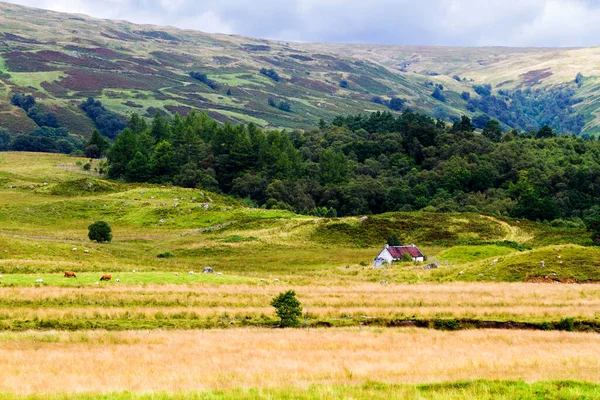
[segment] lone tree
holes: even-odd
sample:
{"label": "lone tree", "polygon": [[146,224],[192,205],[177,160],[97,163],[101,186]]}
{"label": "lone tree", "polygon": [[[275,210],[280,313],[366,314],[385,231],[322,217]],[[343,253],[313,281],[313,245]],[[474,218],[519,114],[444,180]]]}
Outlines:
{"label": "lone tree", "polygon": [[392,235],[388,237],[387,242],[388,245],[391,246],[400,246],[402,245],[400,240],[398,236],[396,234],[392,234]]}
{"label": "lone tree", "polygon": [[276,310],[276,314],[281,320],[280,327],[295,327],[299,325],[298,317],[302,316],[301,308],[301,304],[296,297],[296,293],[292,290],[288,290],[272,299],[271,304]]}
{"label": "lone tree", "polygon": [[110,226],[107,222],[103,221],[98,221],[93,223],[88,227],[89,231],[88,236],[90,240],[95,241],[99,243],[106,242],[110,242],[112,239],[112,231]]}

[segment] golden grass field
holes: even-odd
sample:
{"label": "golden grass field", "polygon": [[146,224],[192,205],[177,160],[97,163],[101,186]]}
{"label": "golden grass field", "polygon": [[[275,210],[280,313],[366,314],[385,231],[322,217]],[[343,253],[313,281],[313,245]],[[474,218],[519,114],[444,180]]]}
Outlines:
{"label": "golden grass field", "polygon": [[600,320],[600,285],[564,285],[513,283],[390,284],[386,285],[363,283],[336,285],[331,281],[327,285],[297,286],[283,282],[262,282],[257,284],[184,284],[107,286],[98,288],[38,287],[8,287],[0,290],[0,317],[6,320],[57,319],[68,317],[74,319],[117,316],[127,312],[153,319],[183,312],[192,313],[198,317],[225,318],[229,321],[241,321],[248,317],[255,318],[273,314],[273,309],[269,304],[270,300],[283,290],[291,289],[296,292],[305,312],[311,319],[342,321],[350,317],[367,321],[371,318],[421,318],[470,318],[505,321],[555,321],[566,317],[595,321]]}
{"label": "golden grass field", "polygon": [[42,332],[6,333],[0,335],[0,369],[2,373],[0,391],[21,394],[62,392],[161,391],[169,392],[246,387],[262,388],[291,386],[357,384],[373,381],[388,383],[415,383],[483,379],[521,379],[527,381],[566,379],[600,382],[600,336],[588,333],[479,331],[444,332],[408,329],[355,329],[272,330],[268,329],[248,329],[158,332],[123,332],[119,333],[93,332]]}

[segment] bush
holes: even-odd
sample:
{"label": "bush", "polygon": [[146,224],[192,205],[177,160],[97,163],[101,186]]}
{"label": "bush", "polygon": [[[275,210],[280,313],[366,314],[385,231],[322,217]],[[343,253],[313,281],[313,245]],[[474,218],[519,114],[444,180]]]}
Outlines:
{"label": "bush", "polygon": [[412,256],[409,253],[405,253],[402,255],[401,262],[410,262],[414,261]]}
{"label": "bush", "polygon": [[[398,236],[396,234],[392,234],[392,235],[388,237],[387,242],[388,245],[391,246],[400,246],[402,245],[400,240]],[[411,259],[412,261],[412,258]]]}
{"label": "bush", "polygon": [[95,241],[99,243],[106,242],[112,242],[112,231],[110,226],[107,222],[103,221],[98,221],[88,226],[89,231],[88,236],[90,240]]}
{"label": "bush", "polygon": [[556,328],[559,330],[567,331],[572,332],[574,329],[574,319],[572,318],[564,318],[556,324]]}
{"label": "bush", "polygon": [[161,253],[157,254],[157,258],[170,258],[174,257],[174,254],[169,251],[168,251]]}
{"label": "bush", "polygon": [[277,316],[281,319],[280,327],[295,327],[299,325],[298,318],[302,315],[301,308],[301,304],[296,297],[296,293],[292,290],[289,290],[280,294],[271,300],[271,305],[275,307]]}
{"label": "bush", "polygon": [[260,71],[260,73],[268,77],[272,80],[276,82],[278,82],[280,81],[280,77],[277,72],[273,69],[269,69],[263,68]]}

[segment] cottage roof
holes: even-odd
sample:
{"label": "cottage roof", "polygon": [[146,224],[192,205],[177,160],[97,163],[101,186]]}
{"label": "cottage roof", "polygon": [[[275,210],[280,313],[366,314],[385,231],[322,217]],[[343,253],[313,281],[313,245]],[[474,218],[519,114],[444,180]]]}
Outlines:
{"label": "cottage roof", "polygon": [[404,254],[409,254],[412,258],[425,257],[419,250],[416,246],[412,245],[413,246],[388,246],[387,249],[391,255],[395,259],[401,259]]}

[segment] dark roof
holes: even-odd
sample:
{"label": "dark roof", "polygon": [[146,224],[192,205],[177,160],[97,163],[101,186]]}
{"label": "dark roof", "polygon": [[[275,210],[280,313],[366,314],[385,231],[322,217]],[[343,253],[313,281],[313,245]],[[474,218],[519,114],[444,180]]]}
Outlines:
{"label": "dark roof", "polygon": [[412,258],[424,257],[424,255],[420,252],[418,248],[414,246],[389,246],[387,249],[394,259],[401,259],[404,254],[409,254]]}

